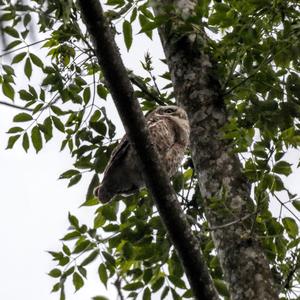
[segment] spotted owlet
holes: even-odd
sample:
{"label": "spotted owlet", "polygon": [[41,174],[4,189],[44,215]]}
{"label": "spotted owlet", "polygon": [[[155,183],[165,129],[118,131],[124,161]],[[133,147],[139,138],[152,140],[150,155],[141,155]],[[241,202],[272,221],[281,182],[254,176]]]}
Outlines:
{"label": "spotted owlet", "polygon": [[[177,106],[159,106],[145,117],[149,129],[150,137],[167,172],[170,177],[174,175],[182,160],[187,146],[189,142],[189,134],[190,130],[186,112],[181,108]],[[124,195],[130,195],[135,193],[141,188],[145,186],[141,170],[136,159],[134,150],[130,144],[126,135],[125,135],[118,146],[114,150],[104,172],[104,177],[100,186],[95,189],[94,193],[99,199],[103,203],[109,202],[113,197],[119,194]]]}

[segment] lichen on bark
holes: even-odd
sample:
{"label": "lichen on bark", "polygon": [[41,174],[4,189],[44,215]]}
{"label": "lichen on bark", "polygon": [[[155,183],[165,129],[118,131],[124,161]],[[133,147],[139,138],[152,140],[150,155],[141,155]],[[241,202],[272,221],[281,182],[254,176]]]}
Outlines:
{"label": "lichen on bark", "polygon": [[[198,176],[199,186],[204,202],[206,216],[210,227],[221,227],[211,233],[213,237],[224,273],[230,289],[231,299],[236,300],[244,299],[269,300],[278,299],[268,262],[254,232],[250,231],[251,224],[245,216],[253,214],[254,206],[250,196],[250,187],[243,173],[241,164],[237,156],[233,152],[228,141],[222,138],[223,128],[227,121],[227,112],[224,103],[218,76],[215,72],[214,64],[210,57],[210,49],[204,45],[207,38],[203,29],[199,32],[178,33],[178,28],[187,16],[182,17],[177,13],[180,7],[186,13],[191,6],[191,1],[165,1],[155,3],[154,8],[156,15],[165,15],[164,7],[174,6],[172,23],[161,27],[159,31],[171,75],[177,102],[187,111],[189,117],[191,129],[191,150],[194,166]],[[192,41],[190,35],[197,35],[196,40]],[[220,226],[227,223],[234,223],[230,226]],[[231,222],[235,219],[240,219],[240,222]],[[186,9],[182,7],[186,2]],[[178,25],[174,20],[178,19]]]}

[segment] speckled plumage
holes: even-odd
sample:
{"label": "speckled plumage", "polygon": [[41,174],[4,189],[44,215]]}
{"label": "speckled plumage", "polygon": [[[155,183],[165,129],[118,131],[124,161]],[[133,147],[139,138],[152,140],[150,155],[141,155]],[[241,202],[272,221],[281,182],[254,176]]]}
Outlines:
{"label": "speckled plumage", "polygon": [[[187,146],[189,142],[189,126],[186,112],[181,108],[177,106],[160,106],[146,116],[147,125],[149,129],[151,139],[170,177],[174,175],[182,160]],[[104,172],[104,177],[100,186],[96,188],[94,192],[101,202],[105,203],[110,201],[113,197],[119,194],[126,195],[133,194],[145,185],[143,179],[141,170],[136,159],[134,152],[125,134],[118,146],[114,150]]]}

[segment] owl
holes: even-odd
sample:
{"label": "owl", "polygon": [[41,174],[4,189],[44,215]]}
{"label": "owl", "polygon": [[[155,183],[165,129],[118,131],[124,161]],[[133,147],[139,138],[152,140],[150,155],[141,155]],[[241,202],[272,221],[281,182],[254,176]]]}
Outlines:
{"label": "owl", "polygon": [[[146,121],[149,131],[151,140],[169,176],[172,177],[176,172],[184,156],[185,151],[188,145],[190,129],[186,112],[179,106],[160,106],[151,112],[146,117]],[[123,195],[127,196],[135,193],[145,186],[141,169],[136,158],[136,155],[126,135],[125,135],[112,153],[111,157],[105,170],[103,179],[101,185],[94,190],[94,194],[101,202],[106,203],[113,199],[117,195]]]}

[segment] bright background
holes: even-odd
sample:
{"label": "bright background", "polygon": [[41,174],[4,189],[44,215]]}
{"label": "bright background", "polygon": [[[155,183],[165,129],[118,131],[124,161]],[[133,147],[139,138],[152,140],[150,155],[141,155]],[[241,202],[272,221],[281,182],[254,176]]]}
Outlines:
{"label": "bright background", "polygon": [[[62,135],[55,130],[55,137],[46,144],[37,156],[32,149],[26,154],[18,141],[13,150],[5,150],[8,136],[4,133],[12,126],[12,117],[20,111],[0,105],[0,236],[1,240],[0,253],[0,300],[59,300],[59,294],[50,294],[51,287],[57,281],[46,274],[55,266],[46,250],[54,251],[60,248],[59,238],[65,235],[68,225],[67,215],[69,211],[79,217],[80,222],[91,224],[93,220],[93,208],[78,208],[84,200],[90,178],[86,176],[75,187],[67,188],[67,181],[58,180],[58,176],[63,172],[72,167],[73,160],[67,151],[59,152]],[[149,39],[138,34],[129,55],[123,45],[122,37],[119,38],[120,49],[126,66],[142,76],[140,62],[147,50],[155,58],[154,65],[160,67],[155,73],[161,73],[163,66],[157,60],[164,56],[156,35],[151,45]],[[88,279],[82,289],[75,293],[72,284],[68,283],[66,292],[68,300],[85,300],[97,295],[105,295],[110,299],[116,299],[116,292],[114,287],[109,283],[107,292],[97,277],[97,264],[93,264],[88,268]],[[288,184],[292,191],[300,193],[299,170],[289,177]],[[107,105],[109,117],[116,123],[120,135],[123,131],[121,124],[111,101]],[[289,161],[299,160],[299,154],[295,151],[289,155]],[[273,201],[272,206],[276,216],[280,213],[278,203]]]}
{"label": "bright background", "polygon": [[[14,126],[12,120],[14,115],[21,111],[0,104],[0,236],[1,240],[0,253],[0,300],[59,300],[59,293],[50,294],[53,285],[58,280],[47,276],[48,272],[56,266],[51,257],[46,251],[59,251],[61,246],[59,239],[65,235],[69,224],[67,216],[69,211],[79,217],[79,222],[92,225],[94,208],[78,208],[84,201],[88,185],[92,176],[84,176],[80,183],[67,189],[68,180],[58,180],[59,175],[72,167],[73,160],[67,150],[59,152],[63,135],[56,130],[53,137],[37,155],[31,147],[26,155],[19,139],[13,149],[5,150],[8,138],[7,132],[9,128]],[[143,75],[140,62],[147,51],[154,57],[153,63],[159,67],[155,72],[163,72],[164,67],[159,61],[163,54],[156,34],[152,42],[146,37],[140,34],[134,42],[129,54],[125,48],[122,36],[117,37],[124,62],[127,68],[134,70],[139,75]],[[98,264],[94,263],[87,267],[88,279],[82,289],[75,293],[71,281],[66,286],[66,300],[86,300],[98,295],[103,295],[111,299],[116,299],[116,288],[109,283],[107,292],[99,279],[97,273]],[[122,135],[124,131],[113,103],[109,100],[106,104],[108,115],[117,126],[118,138]],[[41,53],[38,47],[36,55]],[[15,73],[23,73],[22,69]],[[30,82],[33,86],[38,83]],[[27,80],[24,75],[25,86]]]}

